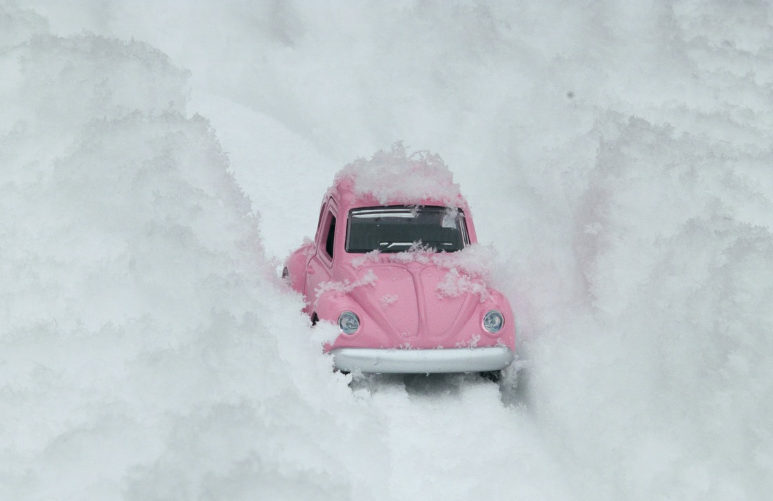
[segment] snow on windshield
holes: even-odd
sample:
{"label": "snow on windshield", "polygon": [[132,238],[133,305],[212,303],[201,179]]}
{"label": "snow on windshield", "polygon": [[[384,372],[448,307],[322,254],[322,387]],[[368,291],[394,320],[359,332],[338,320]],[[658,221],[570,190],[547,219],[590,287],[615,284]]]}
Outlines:
{"label": "snow on windshield", "polygon": [[393,144],[390,151],[380,150],[369,159],[361,158],[345,166],[336,176],[336,182],[350,182],[355,196],[370,195],[383,205],[394,203],[424,205],[430,200],[448,207],[458,207],[464,202],[458,184],[453,182],[453,175],[439,155],[421,151],[408,154],[402,142]]}

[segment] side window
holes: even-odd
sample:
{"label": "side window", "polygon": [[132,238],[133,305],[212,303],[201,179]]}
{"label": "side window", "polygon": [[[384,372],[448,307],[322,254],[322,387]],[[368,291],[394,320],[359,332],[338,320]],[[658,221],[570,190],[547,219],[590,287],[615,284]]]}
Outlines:
{"label": "side window", "polygon": [[325,251],[330,258],[333,258],[334,248],[335,232],[336,222],[336,218],[331,213],[330,218],[330,222],[326,239],[326,244]]}

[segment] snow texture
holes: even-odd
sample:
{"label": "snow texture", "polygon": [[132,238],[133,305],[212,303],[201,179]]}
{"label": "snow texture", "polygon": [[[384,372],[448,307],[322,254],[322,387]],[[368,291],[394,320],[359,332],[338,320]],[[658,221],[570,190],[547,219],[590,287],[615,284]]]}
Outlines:
{"label": "snow texture", "polygon": [[398,263],[402,264],[417,263],[424,265],[432,265],[447,271],[437,287],[439,297],[456,297],[469,293],[478,295],[481,302],[486,301],[490,296],[493,282],[492,271],[497,259],[497,253],[493,248],[476,244],[468,245],[464,249],[452,253],[438,252],[431,248],[425,248],[419,243],[415,243],[407,251],[398,253],[382,253],[376,250],[364,254],[352,260],[353,267],[358,268],[370,263]]}
{"label": "snow texture", "polygon": [[385,295],[380,298],[380,302],[383,307],[387,307],[395,303],[399,298],[399,296],[395,294],[389,294]]}
{"label": "snow texture", "polygon": [[456,268],[451,268],[444,276],[437,286],[437,290],[439,297],[457,297],[466,294],[471,294],[478,295],[481,302],[485,301],[490,297],[490,293],[484,283],[461,272]]}
{"label": "snow texture", "polygon": [[[566,0],[366,3],[243,1],[0,1],[0,499],[157,500],[227,499],[512,500],[768,500],[773,488],[773,176],[773,8],[767,3],[688,0],[574,2]],[[487,280],[510,298],[517,320],[519,358],[498,385],[473,375],[357,377],[336,374],[320,348],[335,327],[315,327],[300,313],[303,301],[276,277],[276,263],[316,228],[320,199],[339,169],[356,158],[405,158],[415,149],[441,152],[454,181],[432,156],[414,157],[460,185],[473,210],[481,246],[495,246]],[[376,169],[362,175],[363,190],[379,193],[383,173]],[[406,149],[388,147],[402,138]]]}
{"label": "snow texture", "polygon": [[368,160],[361,158],[345,166],[336,176],[335,181],[339,184],[349,184],[356,197],[371,196],[381,205],[397,203],[408,205],[424,205],[428,199],[453,209],[464,203],[458,184],[453,183],[453,175],[439,155],[423,151],[418,151],[408,155],[402,142],[393,144],[390,151],[379,150]]}
{"label": "snow texture", "polygon": [[335,292],[341,294],[346,294],[351,292],[357,288],[365,286],[374,285],[378,279],[372,269],[366,272],[363,276],[353,282],[347,280],[339,281],[328,281],[320,283],[315,292],[316,297],[318,300],[320,296],[326,292]]}

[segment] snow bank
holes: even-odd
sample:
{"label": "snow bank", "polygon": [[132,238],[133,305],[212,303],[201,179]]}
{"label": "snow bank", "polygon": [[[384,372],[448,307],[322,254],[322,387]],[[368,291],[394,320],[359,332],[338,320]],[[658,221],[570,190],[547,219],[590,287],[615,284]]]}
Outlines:
{"label": "snow bank", "polygon": [[[771,412],[771,368],[763,361],[772,351],[773,316],[763,304],[771,299],[773,279],[769,250],[773,243],[770,229],[744,220],[767,216],[747,211],[749,198],[739,196],[742,190],[758,200],[770,199],[766,190],[741,181],[748,176],[765,180],[768,170],[737,148],[728,162],[727,145],[689,134],[676,135],[672,129],[645,121],[611,116],[603,120],[598,151],[577,199],[573,219],[554,223],[568,238],[567,245],[515,266],[531,279],[507,291],[521,298],[518,308],[527,338],[522,350],[530,361],[529,391],[535,416],[553,437],[554,449],[561,450],[573,484],[604,486],[603,497],[640,499],[675,496],[681,498],[763,498],[770,485],[765,473],[773,443],[764,417]],[[563,283],[555,271],[566,268]],[[605,466],[573,468],[586,463]]]}
{"label": "snow bank", "polygon": [[[194,2],[187,11],[173,2],[24,1],[33,11],[0,2],[0,173],[1,270],[0,339],[0,498],[7,499],[281,498],[286,499],[768,499],[771,486],[771,335],[771,159],[773,63],[769,4],[704,0],[654,2],[464,2],[339,5],[332,2]],[[253,216],[226,176],[224,157],[205,121],[185,115],[188,84],[195,102],[203,91],[214,95],[207,112],[241,180],[273,231],[263,234],[279,257],[315,229],[319,198],[338,167],[401,139],[442,154],[474,209],[478,238],[499,250],[490,279],[511,298],[519,324],[518,386],[500,388],[471,377],[368,377],[350,386],[335,378],[311,337],[297,297],[279,295],[263,270]],[[133,37],[170,54],[171,61]],[[287,208],[290,191],[299,205]]]}
{"label": "snow bank", "polygon": [[[0,50],[1,74],[13,76],[0,95],[4,124],[0,140],[0,276],[0,413],[4,418],[0,433],[0,499],[141,499],[264,496],[302,499],[340,497],[351,490],[346,476],[329,470],[335,462],[318,425],[325,422],[335,429],[337,400],[351,401],[349,389],[332,372],[330,362],[309,341],[308,321],[300,316],[300,298],[284,295],[264,258],[255,213],[227,170],[229,164],[205,118],[184,116],[185,75],[159,52],[140,42],[123,42],[92,35],[61,38],[42,33],[25,43]],[[299,387],[314,388],[327,395],[320,405],[299,396]],[[286,442],[303,435],[320,438],[299,448]],[[317,415],[313,421],[288,426],[297,416]]]}

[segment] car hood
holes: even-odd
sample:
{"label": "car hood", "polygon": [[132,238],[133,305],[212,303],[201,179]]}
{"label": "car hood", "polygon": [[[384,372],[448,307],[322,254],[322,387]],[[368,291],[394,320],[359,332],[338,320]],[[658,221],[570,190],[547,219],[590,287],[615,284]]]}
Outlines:
{"label": "car hood", "polygon": [[350,294],[365,312],[384,331],[404,340],[406,345],[414,345],[416,341],[423,340],[422,344],[435,347],[437,343],[454,335],[475,311],[481,300],[474,291],[486,290],[483,283],[465,276],[465,287],[455,287],[459,273],[432,264],[406,263],[379,263],[360,267],[355,270],[357,281],[369,285],[353,289]]}

